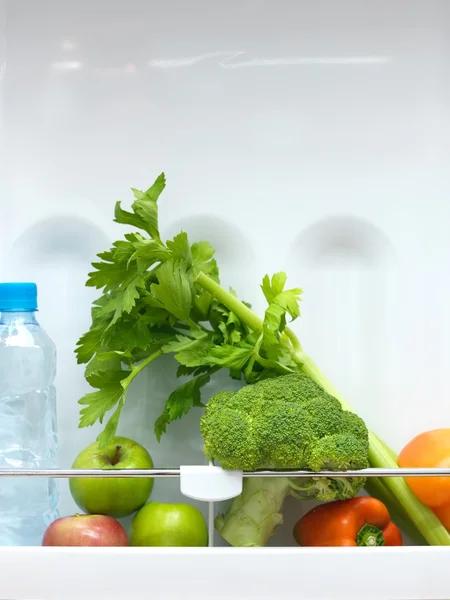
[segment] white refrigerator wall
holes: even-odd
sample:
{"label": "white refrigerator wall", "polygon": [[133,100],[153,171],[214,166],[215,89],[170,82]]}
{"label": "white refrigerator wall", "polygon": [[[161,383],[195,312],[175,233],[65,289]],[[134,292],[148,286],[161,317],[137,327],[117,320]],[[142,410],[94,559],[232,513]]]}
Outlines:
{"label": "white refrigerator wall", "polygon": [[[307,350],[372,429],[396,449],[421,430],[449,425],[448,377],[450,326],[450,3],[446,0],[318,0],[314,2],[285,0],[164,0],[77,0],[0,0],[0,280],[34,280],[39,284],[40,320],[58,346],[58,420],[61,467],[69,467],[78,451],[96,438],[100,428],[78,429],[78,399],[89,390],[73,352],[78,337],[90,326],[90,303],[99,293],[84,287],[92,259],[126,231],[112,222],[115,200],[131,201],[130,187],[147,188],[161,171],[166,173],[167,187],[160,200],[160,225],[166,238],[185,228],[192,241],[206,239],[216,247],[224,285],[231,285],[260,312],[265,308],[258,285],[265,273],[286,270],[290,285],[303,287],[302,319],[293,325]],[[142,375],[130,393],[119,432],[145,444],[159,467],[204,463],[198,427],[200,409],[170,426],[160,445],[154,440],[153,423],[175,383],[175,365],[169,359]],[[153,499],[181,500],[178,481],[156,481]],[[292,545],[291,525],[300,514],[299,504],[291,502],[286,526],[271,543]],[[61,513],[75,511],[65,479],[61,484]],[[226,375],[207,388],[205,394],[233,385]]]}

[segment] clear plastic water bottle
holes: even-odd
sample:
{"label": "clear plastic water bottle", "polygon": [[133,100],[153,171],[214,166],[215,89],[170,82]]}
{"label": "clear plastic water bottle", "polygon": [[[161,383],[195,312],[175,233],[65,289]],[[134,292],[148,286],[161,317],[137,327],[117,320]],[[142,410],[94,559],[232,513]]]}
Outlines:
{"label": "clear plastic water bottle", "polygon": [[[57,434],[56,419],[56,396],[54,384],[56,372],[56,352],[55,345],[36,320],[37,302],[37,285],[32,283],[2,283],[0,287],[0,469],[23,469],[30,470],[56,467]],[[0,546],[32,546],[41,545],[43,535],[48,524],[58,517],[58,492],[56,480],[38,477],[0,477]]]}

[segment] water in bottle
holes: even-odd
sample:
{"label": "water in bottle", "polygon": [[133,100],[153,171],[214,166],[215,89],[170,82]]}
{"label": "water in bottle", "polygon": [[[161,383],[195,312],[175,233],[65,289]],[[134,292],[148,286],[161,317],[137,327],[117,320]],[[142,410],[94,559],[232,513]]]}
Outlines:
{"label": "water in bottle", "polygon": [[[36,320],[37,302],[37,286],[32,283],[2,283],[0,287],[0,469],[19,469],[30,470],[52,468],[56,466],[57,433],[56,422],[56,396],[54,384],[56,369],[56,350],[54,344]],[[0,546],[25,546],[40,545],[46,528],[57,516],[58,493],[56,479],[36,477],[0,477]]]}

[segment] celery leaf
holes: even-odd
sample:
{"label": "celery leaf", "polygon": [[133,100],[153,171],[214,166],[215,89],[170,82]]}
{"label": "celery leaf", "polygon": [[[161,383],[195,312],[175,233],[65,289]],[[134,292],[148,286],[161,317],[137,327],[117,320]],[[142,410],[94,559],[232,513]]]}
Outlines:
{"label": "celery leaf", "polygon": [[201,396],[200,389],[210,381],[210,376],[207,372],[181,385],[172,392],[165,404],[163,412],[156,421],[154,427],[154,431],[158,441],[160,441],[161,437],[166,431],[167,425],[176,419],[180,419],[184,415],[188,413],[192,407],[202,407]]}
{"label": "celery leaf", "polygon": [[192,293],[190,280],[185,267],[181,262],[170,259],[159,267],[156,274],[158,284],[151,284],[151,291],[153,295],[169,313],[184,321],[188,321],[192,305]]}

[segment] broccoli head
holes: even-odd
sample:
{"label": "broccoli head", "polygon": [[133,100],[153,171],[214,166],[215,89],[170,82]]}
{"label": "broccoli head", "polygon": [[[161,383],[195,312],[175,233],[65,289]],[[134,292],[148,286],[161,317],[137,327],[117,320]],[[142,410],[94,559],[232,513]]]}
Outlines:
{"label": "broccoli head", "polygon": [[210,399],[199,424],[204,443],[204,454],[210,461],[217,460],[224,469],[254,471],[263,469],[278,470],[311,470],[311,478],[244,478],[243,494],[233,500],[226,513],[217,516],[215,521],[216,529],[232,546],[264,546],[283,520],[281,509],[285,498],[290,494],[305,500],[315,499],[323,501],[342,500],[354,497],[365,484],[365,477],[345,478],[330,478],[313,475],[317,471],[356,470],[368,467],[369,436],[364,421],[353,413],[343,410],[338,400],[327,393],[306,375],[301,372],[263,380],[247,386],[236,392],[220,392]]}
{"label": "broccoli head", "polygon": [[[204,441],[204,454],[210,460],[217,460],[224,469],[241,469],[245,471],[253,471],[263,469],[290,470],[309,470],[314,471],[360,469],[368,467],[368,431],[362,419],[355,414],[343,410],[338,400],[326,393],[304,373],[295,373],[264,380],[247,386],[236,392],[222,392],[212,397],[201,420],[200,428]],[[334,479],[312,477],[307,479],[297,478],[292,484],[296,494],[303,498],[320,500],[345,499],[355,496],[365,483],[364,478]]]}

